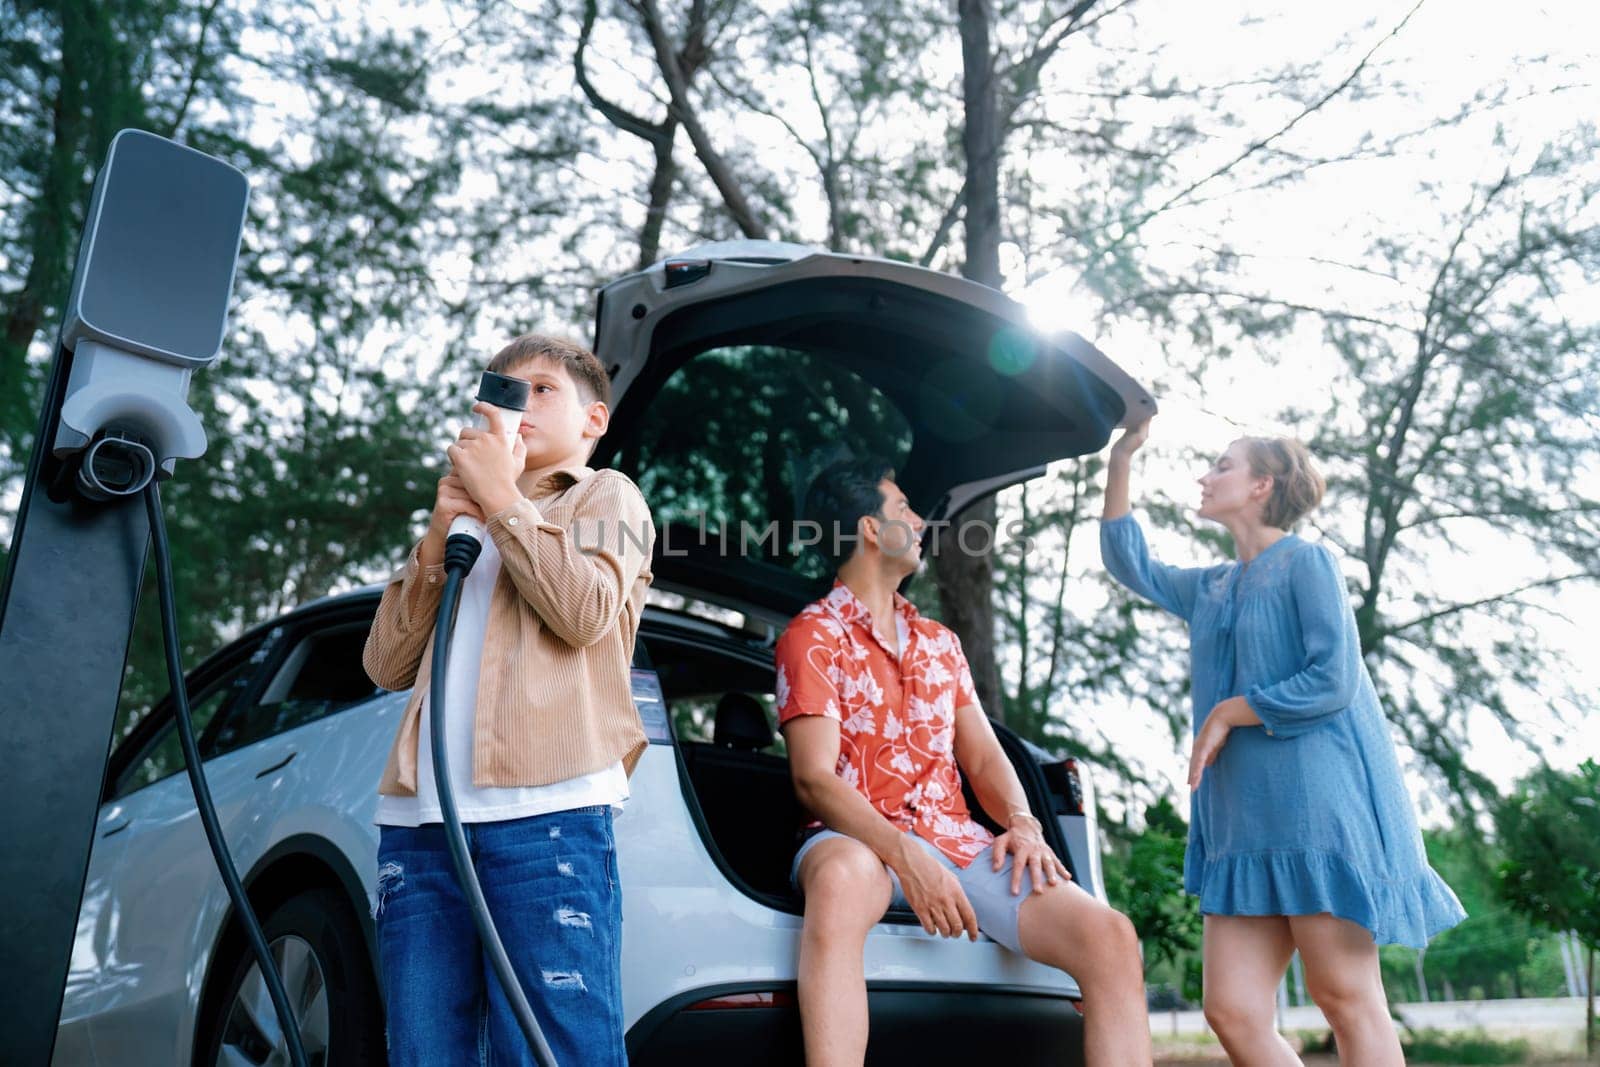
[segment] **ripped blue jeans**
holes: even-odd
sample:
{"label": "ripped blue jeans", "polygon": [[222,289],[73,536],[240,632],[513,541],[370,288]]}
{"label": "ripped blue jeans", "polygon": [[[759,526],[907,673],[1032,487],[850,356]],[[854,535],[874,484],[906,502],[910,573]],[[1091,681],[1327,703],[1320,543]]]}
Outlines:
{"label": "ripped blue jeans", "polygon": [[[620,974],[620,896],[610,807],[596,806],[507,821],[465,824],[465,834],[484,895],[506,950],[558,1065],[625,1065]],[[459,887],[441,825],[434,823],[415,828],[380,827],[376,915],[391,1067],[441,1064],[504,1067],[536,1063],[482,949],[466,900]]]}

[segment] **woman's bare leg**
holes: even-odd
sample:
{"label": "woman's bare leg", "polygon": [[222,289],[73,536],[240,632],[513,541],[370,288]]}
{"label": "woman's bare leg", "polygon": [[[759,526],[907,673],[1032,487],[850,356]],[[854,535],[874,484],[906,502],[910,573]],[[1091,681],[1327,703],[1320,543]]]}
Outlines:
{"label": "woman's bare leg", "polygon": [[1237,916],[1205,915],[1204,920],[1203,964],[1205,1018],[1218,1036],[1234,1067],[1289,1067],[1302,1062],[1275,1027],[1275,992],[1295,948],[1288,918],[1281,916]]}
{"label": "woman's bare leg", "polygon": [[1377,947],[1371,934],[1358,924],[1326,914],[1289,917],[1293,940],[1303,960],[1308,991],[1332,1027],[1342,1064],[1376,1067],[1403,1067],[1403,1054],[1388,1009],[1380,973]]}

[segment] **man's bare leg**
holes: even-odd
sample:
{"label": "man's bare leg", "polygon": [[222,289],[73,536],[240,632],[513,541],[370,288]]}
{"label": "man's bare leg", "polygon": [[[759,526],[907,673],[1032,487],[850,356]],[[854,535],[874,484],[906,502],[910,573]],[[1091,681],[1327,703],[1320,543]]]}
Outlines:
{"label": "man's bare leg", "polygon": [[865,939],[872,926],[884,915],[893,889],[885,865],[866,845],[845,836],[820,841],[806,853],[797,876],[806,903],[798,964],[799,1005],[808,1067],[858,1066],[864,1062],[868,1033],[868,1012],[863,959]]}
{"label": "man's bare leg", "polygon": [[1077,980],[1083,996],[1086,1062],[1093,1067],[1136,1067],[1153,1062],[1138,937],[1128,919],[1068,881],[1030,895],[1019,911],[1019,937],[1024,953],[1031,959],[1065,970]]}

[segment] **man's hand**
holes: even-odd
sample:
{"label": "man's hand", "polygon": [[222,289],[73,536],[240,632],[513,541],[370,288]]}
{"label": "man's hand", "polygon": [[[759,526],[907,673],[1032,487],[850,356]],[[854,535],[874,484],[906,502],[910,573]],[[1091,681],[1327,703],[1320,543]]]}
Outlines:
{"label": "man's hand", "polygon": [[958,937],[965,931],[971,941],[977,941],[979,930],[977,918],[955,875],[926,852],[912,833],[904,833],[900,842],[901,856],[892,865],[900,882],[902,892],[926,932],[948,937]]}
{"label": "man's hand", "polygon": [[492,515],[517,502],[522,497],[516,483],[524,468],[527,447],[518,435],[512,435],[508,443],[501,413],[491,405],[480,403],[473,406],[473,411],[486,416],[490,425],[486,428],[469,427],[462,430],[456,442],[447,449],[447,454],[454,469],[471,497],[486,515]]}
{"label": "man's hand", "polygon": [[1036,826],[1024,824],[1012,827],[995,839],[992,846],[993,870],[1000,871],[1008,853],[1013,857],[1013,866],[1011,891],[1014,896],[1020,893],[1024,871],[1030,872],[1032,884],[1031,892],[1043,892],[1047,884],[1051,886],[1070,879],[1071,875],[1045,841]]}
{"label": "man's hand", "polygon": [[1198,789],[1204,770],[1214,763],[1234,727],[1260,724],[1261,720],[1243,697],[1231,697],[1216,705],[1206,719],[1193,744],[1189,769],[1188,785],[1192,789]]}

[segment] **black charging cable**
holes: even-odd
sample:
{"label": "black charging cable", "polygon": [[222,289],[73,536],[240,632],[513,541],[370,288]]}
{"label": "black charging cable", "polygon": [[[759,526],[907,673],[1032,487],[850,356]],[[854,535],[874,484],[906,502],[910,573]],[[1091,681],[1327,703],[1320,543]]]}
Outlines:
{"label": "black charging cable", "polygon": [[463,581],[482,550],[481,542],[469,535],[457,533],[447,538],[445,554],[446,579],[436,620],[430,686],[430,736],[434,774],[444,831],[462,890],[466,896],[482,944],[506,998],[534,1056],[543,1067],[556,1067],[555,1059],[501,941],[481,889],[454,800],[449,774],[443,701],[448,654]]}
{"label": "black charging cable", "polygon": [[239,922],[244,929],[264,979],[294,1067],[309,1067],[290,1003],[267,942],[229,854],[203,772],[190,711],[181,660],[169,545],[157,483],[151,479],[143,490],[153,539],[166,663],[175,711],[176,726],[198,812],[212,853]]}

